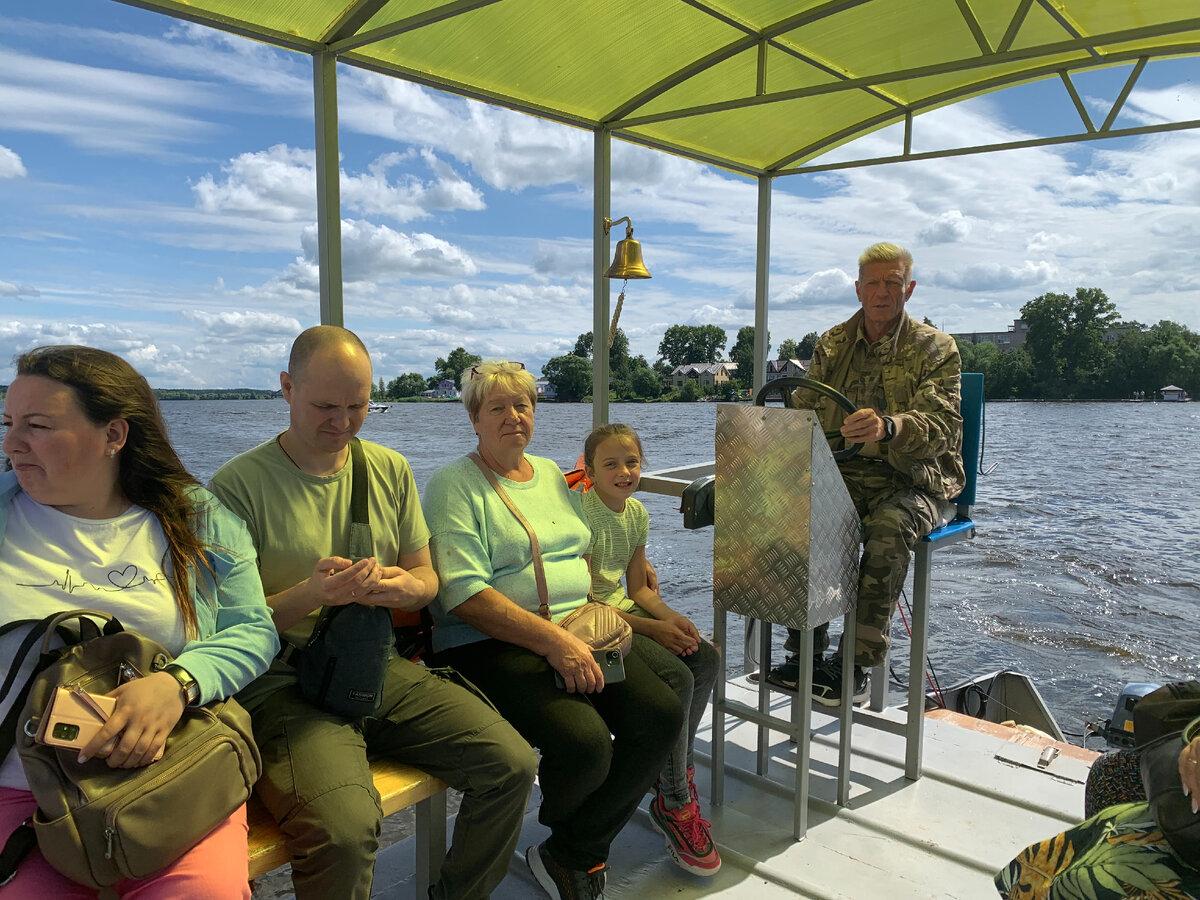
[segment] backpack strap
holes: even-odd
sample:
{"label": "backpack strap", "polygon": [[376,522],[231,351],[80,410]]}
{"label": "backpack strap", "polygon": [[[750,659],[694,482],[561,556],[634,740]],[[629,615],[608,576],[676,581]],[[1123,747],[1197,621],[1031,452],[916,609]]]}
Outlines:
{"label": "backpack strap", "polygon": [[[0,637],[22,626],[32,626],[16,652],[4,681],[0,688],[0,700],[4,700],[9,694],[24,662],[35,644],[41,642],[39,658],[29,679],[18,689],[8,713],[0,727],[0,761],[8,755],[15,743],[19,720],[34,680],[54,659],[56,654],[49,650],[51,633],[58,635],[67,646],[97,637],[121,632],[124,628],[116,618],[101,612],[83,609],[53,614],[40,620],[29,619],[9,622],[0,627]],[[71,618],[79,621],[78,634],[64,626]],[[104,620],[103,628],[97,626],[90,616],[94,616]]]}
{"label": "backpack strap", "polygon": [[[122,630],[120,622],[106,614],[98,614],[107,621],[102,629],[86,616],[87,610],[75,610],[70,612],[54,614],[39,620],[32,619],[11,621],[0,626],[0,637],[21,627],[32,626],[17,650],[0,691],[0,701],[8,696],[24,662],[35,645],[40,641],[43,645],[33,672],[28,680],[18,689],[8,713],[0,727],[0,761],[7,756],[15,744],[20,717],[35,679],[53,660],[53,654],[47,652],[50,635],[57,634],[67,645]],[[0,852],[0,887],[6,884],[15,876],[18,865],[38,843],[31,817],[27,819],[8,836]],[[77,618],[80,624],[78,636],[63,624],[71,618]]]}
{"label": "backpack strap", "polygon": [[18,865],[24,858],[37,845],[37,837],[32,825],[32,818],[26,818],[9,836],[0,852],[0,887],[4,886],[15,876]]}

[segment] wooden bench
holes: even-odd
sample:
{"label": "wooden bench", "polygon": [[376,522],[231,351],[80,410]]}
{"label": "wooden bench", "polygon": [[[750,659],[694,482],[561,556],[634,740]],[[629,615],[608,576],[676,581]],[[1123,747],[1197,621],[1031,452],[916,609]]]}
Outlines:
{"label": "wooden bench", "polygon": [[[423,772],[388,760],[373,759],[371,766],[375,786],[381,798],[383,814],[387,816],[411,806],[416,805],[416,831],[415,898],[426,900],[428,886],[437,880],[446,850],[446,783]],[[282,832],[255,794],[247,804],[249,835],[249,878],[253,880],[291,861]]]}

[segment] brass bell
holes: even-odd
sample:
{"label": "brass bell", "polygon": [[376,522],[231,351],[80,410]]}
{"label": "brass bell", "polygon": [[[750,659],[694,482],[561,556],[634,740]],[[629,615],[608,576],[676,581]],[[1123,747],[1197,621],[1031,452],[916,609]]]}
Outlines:
{"label": "brass bell", "polygon": [[603,275],[608,278],[633,279],[647,279],[652,277],[643,262],[640,243],[632,238],[633,231],[632,224],[627,218],[613,222],[605,219],[605,232],[607,233],[612,225],[626,221],[626,237],[617,243],[612,263]]}

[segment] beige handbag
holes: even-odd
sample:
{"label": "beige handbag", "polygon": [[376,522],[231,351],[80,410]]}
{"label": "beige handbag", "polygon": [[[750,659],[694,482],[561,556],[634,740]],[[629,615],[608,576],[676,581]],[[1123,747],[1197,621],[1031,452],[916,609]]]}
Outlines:
{"label": "beige handbag", "polygon": [[[633,633],[630,626],[612,606],[594,600],[589,596],[588,601],[564,617],[558,624],[596,650],[618,649],[623,659],[631,649]],[[539,542],[532,528],[500,484],[491,470],[477,453],[473,452],[467,455],[480,469],[505,504],[525,529],[530,539],[537,587],[540,603],[538,612],[544,619],[551,620],[548,603],[548,592]]]}

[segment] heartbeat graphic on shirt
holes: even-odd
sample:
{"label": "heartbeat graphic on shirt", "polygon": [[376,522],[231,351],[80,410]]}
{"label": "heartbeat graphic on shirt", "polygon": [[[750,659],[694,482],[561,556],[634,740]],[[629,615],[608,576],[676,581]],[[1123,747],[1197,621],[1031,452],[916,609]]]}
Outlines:
{"label": "heartbeat graphic on shirt", "polygon": [[153,577],[147,577],[134,563],[121,568],[111,569],[107,574],[108,584],[94,584],[84,580],[78,580],[72,574],[70,568],[65,571],[63,579],[56,579],[44,584],[17,583],[23,587],[48,588],[57,587],[67,594],[73,594],[81,590],[89,590],[99,593],[110,593],[133,589],[146,585],[157,585],[165,581],[166,575],[161,572]]}

